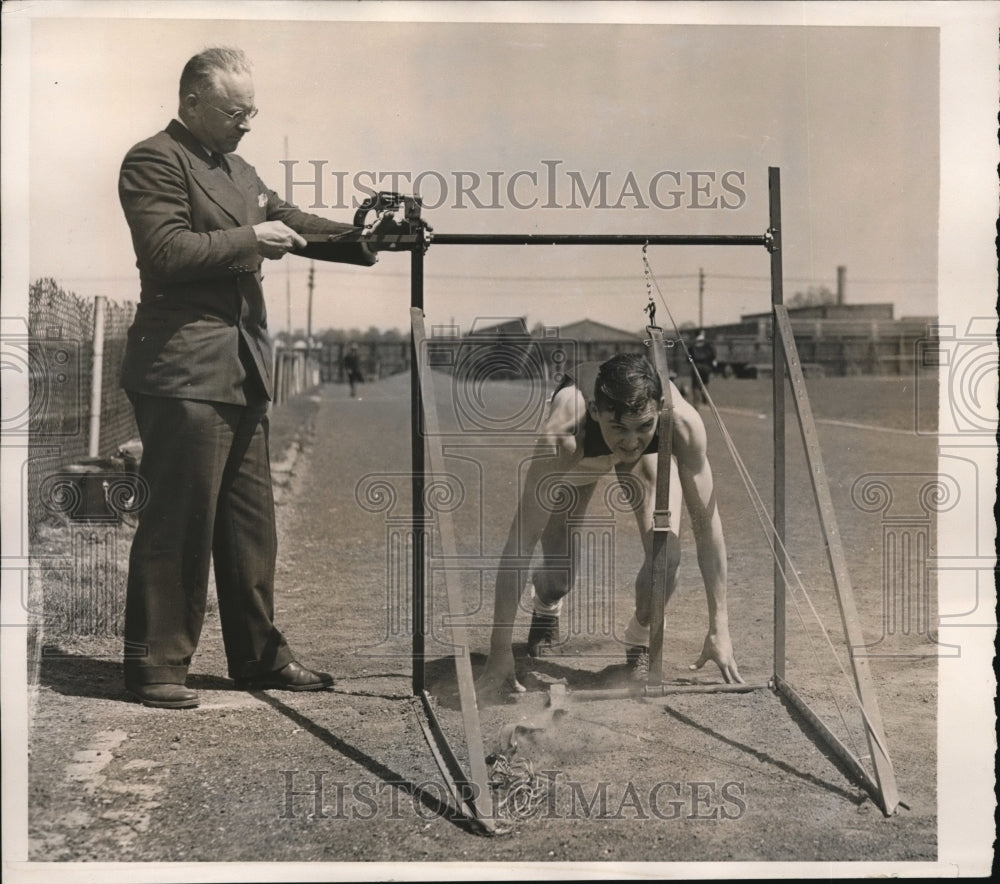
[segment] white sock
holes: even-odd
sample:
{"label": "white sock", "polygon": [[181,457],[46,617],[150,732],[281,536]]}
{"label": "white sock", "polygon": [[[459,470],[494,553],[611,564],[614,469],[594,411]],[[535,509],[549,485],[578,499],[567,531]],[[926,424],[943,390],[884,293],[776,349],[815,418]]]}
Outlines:
{"label": "white sock", "polygon": [[639,624],[634,613],[625,631],[625,643],[630,646],[643,646],[648,647],[650,640],[650,627]]}
{"label": "white sock", "polygon": [[563,602],[562,596],[555,602],[551,604],[542,601],[537,594],[532,584],[533,610],[535,613],[559,616],[560,615]]}

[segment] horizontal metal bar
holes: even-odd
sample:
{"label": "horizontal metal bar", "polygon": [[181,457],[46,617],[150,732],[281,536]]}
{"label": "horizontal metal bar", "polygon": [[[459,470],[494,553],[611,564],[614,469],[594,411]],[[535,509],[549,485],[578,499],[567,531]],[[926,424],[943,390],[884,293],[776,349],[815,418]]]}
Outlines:
{"label": "horizontal metal bar", "polygon": [[641,245],[723,245],[766,246],[769,242],[767,235],[683,235],[593,234],[447,234],[433,233],[430,246],[441,245]]}
{"label": "horizontal metal bar", "polygon": [[646,700],[681,694],[738,693],[747,693],[759,690],[766,690],[770,687],[765,684],[740,684],[734,683],[692,684],[662,683],[658,685],[637,684],[634,688],[584,689],[576,690],[570,688],[567,692],[567,699],[584,701],[640,698]]}
{"label": "horizontal metal bar", "polygon": [[[356,255],[358,245],[362,241],[359,234],[338,235],[320,234],[300,234],[307,243],[306,247],[291,254],[323,261],[342,261],[346,255]],[[414,234],[394,234],[377,237],[366,242],[376,252],[412,252],[424,249],[425,241],[422,235]]]}

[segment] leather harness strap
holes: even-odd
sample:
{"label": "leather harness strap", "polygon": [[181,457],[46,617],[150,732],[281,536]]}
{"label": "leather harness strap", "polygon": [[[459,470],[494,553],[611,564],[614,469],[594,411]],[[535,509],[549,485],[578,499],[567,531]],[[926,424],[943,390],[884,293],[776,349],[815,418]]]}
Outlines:
{"label": "leather harness strap", "polygon": [[654,531],[669,531],[670,515],[669,505],[670,483],[670,460],[672,453],[672,439],[673,407],[669,371],[667,367],[662,330],[658,327],[648,327],[647,331],[650,335],[653,354],[653,362],[661,382],[664,403],[659,418],[658,434],[659,438],[656,489],[654,509]]}
{"label": "leather harness strap", "polygon": [[653,520],[649,665],[647,686],[654,687],[662,684],[662,656],[664,632],[664,612],[666,603],[668,570],[667,563],[667,539],[671,529],[670,487],[672,444],[673,404],[662,330],[655,326],[648,326],[647,331],[650,337],[653,354],[653,363],[660,378],[664,402],[660,413],[658,430],[659,438]]}

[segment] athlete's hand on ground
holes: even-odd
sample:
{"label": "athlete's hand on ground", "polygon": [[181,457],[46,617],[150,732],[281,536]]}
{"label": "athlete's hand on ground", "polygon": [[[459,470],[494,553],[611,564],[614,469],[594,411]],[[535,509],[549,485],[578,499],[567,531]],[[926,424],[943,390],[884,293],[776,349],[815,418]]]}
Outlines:
{"label": "athlete's hand on ground", "polygon": [[475,687],[478,701],[483,702],[496,702],[507,697],[510,693],[521,693],[526,691],[525,687],[518,682],[516,678],[513,654],[509,653],[505,655],[490,655],[482,672],[476,681]]}
{"label": "athlete's hand on ground", "polygon": [[728,632],[720,633],[714,633],[710,632],[706,637],[701,654],[696,663],[690,666],[691,670],[701,669],[710,659],[717,664],[726,683],[745,683],[738,671],[730,638]]}

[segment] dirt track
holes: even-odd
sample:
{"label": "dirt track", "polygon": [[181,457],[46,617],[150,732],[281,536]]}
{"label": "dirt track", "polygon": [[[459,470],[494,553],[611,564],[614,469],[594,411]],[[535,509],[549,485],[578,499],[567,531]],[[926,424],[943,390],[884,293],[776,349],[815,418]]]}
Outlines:
{"label": "dirt track", "polygon": [[[238,693],[226,678],[217,620],[209,619],[189,682],[203,699],[197,711],[148,710],[127,699],[114,646],[84,641],[53,643],[43,660],[31,744],[29,811],[31,859],[38,861],[486,861],[544,863],[584,862],[933,860],[936,855],[936,648],[924,628],[880,637],[883,614],[881,514],[859,511],[850,488],[862,473],[935,471],[934,440],[824,423],[819,432],[863,621],[873,646],[871,660],[901,794],[908,807],[889,820],[768,689],[746,694],[575,702],[548,728],[522,738],[518,753],[552,781],[538,814],[502,837],[482,838],[447,812],[445,786],[422,734],[410,692],[408,597],[391,551],[405,534],[409,500],[408,377],[366,386],[362,401],[349,400],[342,387],[325,388],[292,475],[281,489],[278,622],[303,662],[335,673],[338,686],[327,694]],[[498,549],[513,508],[514,471],[525,449],[487,447],[449,452],[463,496],[451,508],[465,565],[459,568],[474,651],[485,652],[491,589],[485,564]],[[742,674],[748,681],[765,682],[771,673],[771,561],[735,470],[714,427],[709,441],[726,528],[730,566],[730,623]],[[570,620],[564,653],[527,668],[579,688],[620,683],[623,659],[617,637],[631,613],[630,588],[638,551],[630,516],[612,512],[604,528],[614,536],[614,598],[602,597],[607,627],[588,620],[582,605]],[[713,389],[765,500],[770,500],[769,421],[752,405],[761,385],[730,380]],[[686,546],[678,593],[668,609],[667,677],[686,677],[703,639],[705,608],[693,552]],[[838,623],[800,459],[790,454],[797,493],[789,507],[789,538],[798,566],[829,626]],[[428,682],[441,722],[457,749],[462,740],[439,581],[431,598]],[[822,703],[829,664],[819,662],[789,614],[789,677]],[[487,751],[492,751],[503,725],[545,716],[545,693],[536,690],[515,703],[480,710]],[[789,452],[797,452],[798,439],[789,432]]]}

